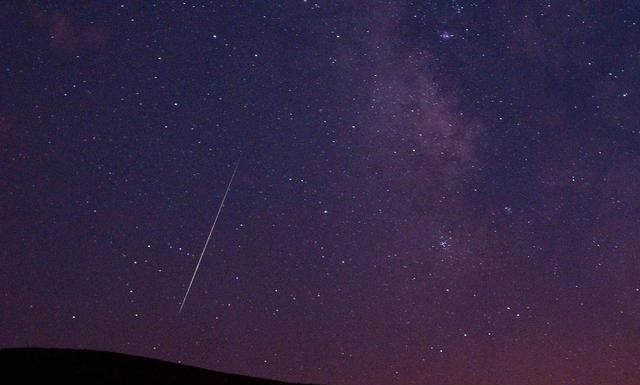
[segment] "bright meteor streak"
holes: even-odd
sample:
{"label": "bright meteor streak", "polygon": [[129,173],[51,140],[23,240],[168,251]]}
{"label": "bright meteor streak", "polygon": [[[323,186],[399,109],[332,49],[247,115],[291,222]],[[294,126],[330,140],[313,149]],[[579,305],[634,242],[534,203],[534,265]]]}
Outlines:
{"label": "bright meteor streak", "polygon": [[182,301],[179,309],[179,313],[181,313],[191,288],[204,255],[205,252],[217,222],[224,204],[226,198],[229,191],[237,170],[239,165],[239,159],[236,163],[233,173],[230,179],[220,205],[214,219],[213,224],[210,231],[194,271],[186,292]]}

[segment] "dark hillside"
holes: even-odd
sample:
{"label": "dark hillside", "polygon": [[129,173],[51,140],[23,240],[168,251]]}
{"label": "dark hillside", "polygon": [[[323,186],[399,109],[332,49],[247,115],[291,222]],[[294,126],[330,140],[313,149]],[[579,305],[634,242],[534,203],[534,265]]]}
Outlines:
{"label": "dark hillside", "polygon": [[289,383],[223,373],[152,359],[115,353],[85,350],[25,348],[0,350],[0,368],[3,378],[10,379],[8,383],[33,384],[61,384],[65,385],[96,384],[130,384],[169,385],[194,384],[263,385],[285,385]]}

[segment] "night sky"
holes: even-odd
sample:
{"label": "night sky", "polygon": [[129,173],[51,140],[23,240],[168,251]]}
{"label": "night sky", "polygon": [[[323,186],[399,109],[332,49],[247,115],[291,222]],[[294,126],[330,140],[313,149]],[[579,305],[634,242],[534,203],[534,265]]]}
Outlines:
{"label": "night sky", "polygon": [[[506,384],[636,384],[640,374],[640,7],[635,0],[481,1],[286,1],[207,2],[7,1],[0,8],[0,347],[40,346],[106,350],[157,358],[216,370],[290,381],[345,385]],[[178,311],[236,162],[239,167],[182,313]]]}

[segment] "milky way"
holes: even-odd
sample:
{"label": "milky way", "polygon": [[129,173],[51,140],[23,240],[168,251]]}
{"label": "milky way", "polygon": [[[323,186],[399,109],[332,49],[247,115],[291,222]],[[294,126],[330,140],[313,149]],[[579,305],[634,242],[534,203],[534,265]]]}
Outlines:
{"label": "milky way", "polygon": [[[0,5],[2,73],[0,92],[0,234],[3,245],[0,255],[0,347],[43,346],[97,349],[147,356],[216,370],[298,382],[334,384],[632,384],[640,375],[640,236],[640,129],[639,90],[640,8],[632,1],[451,1],[317,2],[311,1],[52,4],[45,2],[6,2]],[[238,158],[243,161],[182,313],[176,313]]]}

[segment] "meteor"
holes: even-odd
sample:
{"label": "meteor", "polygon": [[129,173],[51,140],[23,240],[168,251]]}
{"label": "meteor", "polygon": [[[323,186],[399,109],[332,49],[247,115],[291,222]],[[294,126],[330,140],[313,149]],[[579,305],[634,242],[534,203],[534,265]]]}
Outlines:
{"label": "meteor", "polygon": [[225,200],[229,191],[237,170],[239,165],[239,159],[236,164],[219,207],[214,219],[213,223],[207,238],[200,256],[194,271],[187,289],[179,309],[179,313],[181,313],[197,273],[207,247],[219,217],[222,209],[224,205]]}

